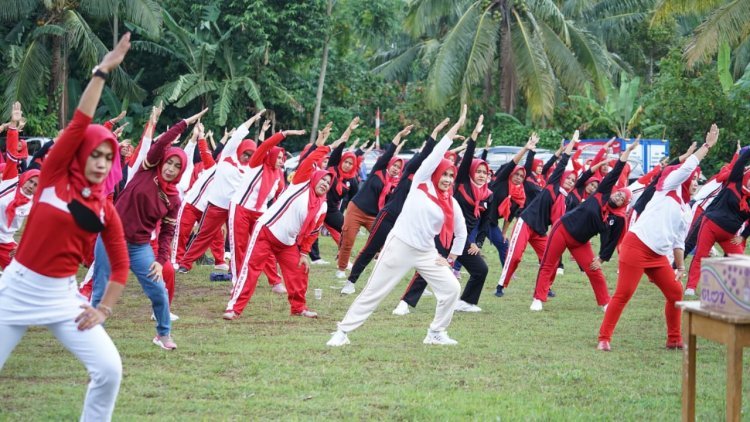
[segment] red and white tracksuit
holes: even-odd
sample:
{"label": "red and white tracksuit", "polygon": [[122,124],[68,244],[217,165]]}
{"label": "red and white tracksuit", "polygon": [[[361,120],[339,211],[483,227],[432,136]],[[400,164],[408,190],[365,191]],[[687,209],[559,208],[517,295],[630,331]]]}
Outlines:
{"label": "red and white tracksuit", "polygon": [[664,310],[667,328],[668,344],[678,344],[682,342],[681,331],[681,311],[675,307],[675,302],[682,300],[682,283],[677,280],[669,259],[675,249],[684,249],[685,240],[691,219],[691,208],[679,194],[683,184],[689,179],[699,164],[699,159],[692,154],[681,166],[666,176],[662,187],[658,190],[641,215],[626,235],[620,247],[618,279],[614,295],[610,301],[600,328],[599,341],[610,341],[616,326],[625,307],[634,293],[644,273],[662,292],[666,300]]}
{"label": "red and white tracksuit", "polygon": [[305,159],[298,169],[291,184],[256,222],[237,282],[234,286],[226,310],[241,314],[254,293],[260,273],[264,270],[266,263],[271,257],[275,257],[279,265],[285,284],[292,314],[298,314],[307,309],[305,297],[308,284],[308,275],[299,264],[302,253],[308,254],[311,247],[317,237],[325,216],[327,205],[324,200],[315,217],[314,230],[310,233],[300,233],[308,214],[309,190],[315,188],[310,181],[313,170],[313,162],[322,158],[330,151],[330,147],[320,147]]}
{"label": "red and white tracksuit", "polygon": [[239,144],[249,131],[245,125],[240,125],[227,143],[216,166],[212,182],[207,186],[205,194],[208,203],[200,221],[197,235],[187,247],[185,254],[182,259],[177,261],[180,265],[188,269],[192,269],[192,264],[203,254],[215,238],[217,232],[220,233],[221,227],[228,222],[230,201],[247,173],[248,166],[239,164],[237,153]]}

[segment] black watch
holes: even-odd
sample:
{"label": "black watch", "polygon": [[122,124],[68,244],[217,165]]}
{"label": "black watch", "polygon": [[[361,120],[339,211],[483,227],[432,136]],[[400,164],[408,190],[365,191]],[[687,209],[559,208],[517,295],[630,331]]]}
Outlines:
{"label": "black watch", "polygon": [[109,79],[108,78],[109,74],[103,70],[97,65],[97,66],[93,68],[92,73],[92,78],[94,77],[98,77],[104,79],[105,81]]}

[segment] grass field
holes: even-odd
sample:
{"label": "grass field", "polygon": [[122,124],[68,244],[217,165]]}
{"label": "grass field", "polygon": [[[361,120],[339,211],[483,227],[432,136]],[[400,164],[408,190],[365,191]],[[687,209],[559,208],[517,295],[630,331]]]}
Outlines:
{"label": "grass field", "polygon": [[[310,307],[321,314],[317,320],[289,316],[287,298],[273,295],[264,278],[242,318],[228,323],[220,318],[228,297],[230,283],[208,282],[209,267],[198,267],[188,275],[179,275],[173,311],[182,318],[172,326],[178,350],[168,353],[151,344],[154,331],[149,302],[133,277],[107,328],[122,356],[125,372],[115,413],[115,420],[339,420],[680,420],[682,352],[666,352],[662,297],[657,288],[644,280],[617,326],[610,354],[594,350],[602,315],[584,275],[571,264],[553,287],[559,296],[549,300],[540,314],[528,311],[537,267],[529,247],[516,279],[501,300],[492,295],[501,269],[494,249],[489,244],[483,249],[491,269],[480,303],[482,314],[456,314],[448,333],[460,343],[454,347],[425,346],[421,343],[434,312],[435,298],[426,296],[412,314],[400,318],[390,314],[407,284],[405,279],[361,328],[349,335],[352,345],[337,349],[324,345],[355,296],[339,296],[333,265],[313,268],[308,296]],[[31,329],[0,373],[0,420],[73,420],[79,417],[88,377],[83,367],[45,329]],[[724,420],[725,354],[723,346],[699,339],[697,420]],[[743,420],[750,420],[750,354],[745,351]],[[332,262],[334,246],[330,238],[320,238],[323,256]],[[605,266],[610,292],[614,291],[616,264],[616,260]],[[315,300],[311,289],[323,288],[322,300]]]}

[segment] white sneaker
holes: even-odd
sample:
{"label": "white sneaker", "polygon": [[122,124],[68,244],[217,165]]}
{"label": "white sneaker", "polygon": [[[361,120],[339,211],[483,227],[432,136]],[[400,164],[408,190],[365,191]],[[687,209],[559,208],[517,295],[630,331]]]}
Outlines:
{"label": "white sneaker", "polygon": [[279,283],[272,286],[272,292],[280,295],[285,294],[287,293],[287,289],[286,289],[284,284],[283,283]]}
{"label": "white sneaker", "polygon": [[221,263],[223,264],[214,265],[214,269],[218,271],[229,271],[229,265],[225,263]]}
{"label": "white sneaker", "polygon": [[601,306],[602,311],[605,313],[606,313],[608,306],[608,304]]}
{"label": "white sneaker", "polygon": [[311,263],[314,265],[327,265],[331,263],[327,261],[326,261],[321,258],[320,259],[314,260]]}
{"label": "white sneaker", "polygon": [[481,312],[481,307],[480,309],[477,305],[471,304],[470,304],[462,300],[459,300],[456,305],[454,311],[457,312],[473,312],[471,313]]}
{"label": "white sneaker", "polygon": [[353,264],[350,260],[347,265],[347,270],[352,270],[353,266]]}
{"label": "white sneaker", "polygon": [[314,311],[307,309],[304,310],[298,313],[293,313],[290,315],[295,316],[300,316],[308,318],[316,318],[318,317],[318,313]]}
{"label": "white sneaker", "polygon": [[714,257],[721,256],[718,250],[714,247],[713,246],[709,252],[709,257]]}
{"label": "white sneaker", "polygon": [[409,306],[405,301],[401,300],[397,306],[392,312],[392,314],[402,316],[406,315],[410,313]]}
{"label": "white sneaker", "polygon": [[[170,312],[170,321],[174,321],[179,320],[179,316]],[[152,312],[151,316],[151,320],[154,321],[156,320],[156,318],[154,314]]]}
{"label": "white sneaker", "polygon": [[556,271],[556,275],[560,276],[564,275],[564,269],[558,267]]}
{"label": "white sneaker", "polygon": [[348,280],[341,290],[341,294],[345,294],[347,295],[354,294],[356,290],[355,289],[355,284],[349,281]]}
{"label": "white sneaker", "polygon": [[423,341],[424,344],[433,345],[456,345],[459,343],[455,340],[451,339],[448,335],[446,331],[436,331],[428,330],[427,335]]}
{"label": "white sneaker", "polygon": [[327,346],[338,347],[350,344],[350,341],[347,336],[346,333],[338,329],[337,331],[333,333],[331,338],[326,344]]}
{"label": "white sneaker", "polygon": [[696,294],[694,289],[690,288],[689,288],[685,290],[684,295],[685,296],[695,296]]}
{"label": "white sneaker", "polygon": [[423,293],[422,296],[425,297],[430,297],[434,296],[433,292],[428,288],[426,288]]}
{"label": "white sneaker", "polygon": [[542,311],[543,309],[543,304],[541,300],[535,299],[534,299],[530,307],[530,310],[533,311]]}
{"label": "white sneaker", "polygon": [[347,278],[346,272],[341,270],[337,270],[336,273],[336,278],[340,279],[344,279]]}
{"label": "white sneaker", "polygon": [[224,260],[227,261],[231,261],[232,256],[231,253],[232,252],[226,252],[225,250],[224,256]]}

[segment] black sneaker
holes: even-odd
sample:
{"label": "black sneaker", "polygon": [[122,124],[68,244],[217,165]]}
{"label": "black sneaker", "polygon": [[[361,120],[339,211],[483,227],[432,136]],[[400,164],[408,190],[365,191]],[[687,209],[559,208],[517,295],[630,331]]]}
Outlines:
{"label": "black sneaker", "polygon": [[548,293],[548,297],[555,298],[553,297],[557,297],[556,296],[555,292],[551,289],[549,289]]}
{"label": "black sneaker", "polygon": [[503,297],[504,295],[503,289],[504,289],[502,285],[498,285],[496,288],[496,292],[493,294],[497,297]]}
{"label": "black sneaker", "polygon": [[179,273],[188,273],[189,271],[186,267],[182,266],[180,266],[177,271]]}

